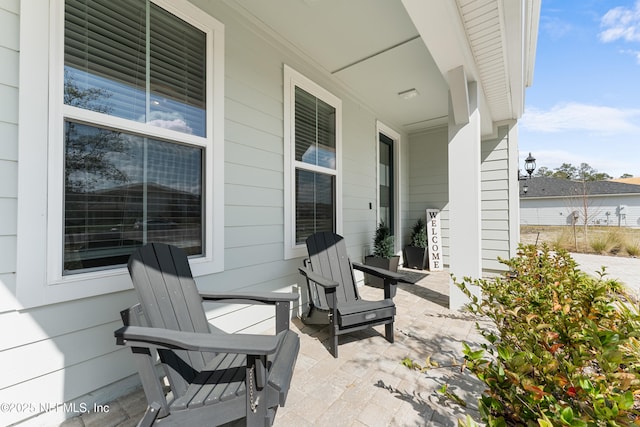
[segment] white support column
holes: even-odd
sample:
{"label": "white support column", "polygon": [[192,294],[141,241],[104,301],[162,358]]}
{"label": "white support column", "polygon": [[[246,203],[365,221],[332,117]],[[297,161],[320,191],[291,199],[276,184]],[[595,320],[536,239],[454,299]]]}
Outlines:
{"label": "white support column", "polygon": [[[460,73],[457,68],[448,73],[450,90],[449,113],[448,171],[449,189],[449,270],[460,282],[463,277],[480,278],[482,273],[481,223],[481,126],[478,105],[478,88],[476,82],[467,83],[464,72]],[[450,281],[450,309],[459,310],[469,299]],[[468,121],[460,118],[459,112],[466,110],[455,103],[461,103],[459,95],[454,98],[451,94],[459,94],[468,92]],[[480,289],[472,289],[473,293],[480,296]],[[454,118],[454,107],[459,115]]]}

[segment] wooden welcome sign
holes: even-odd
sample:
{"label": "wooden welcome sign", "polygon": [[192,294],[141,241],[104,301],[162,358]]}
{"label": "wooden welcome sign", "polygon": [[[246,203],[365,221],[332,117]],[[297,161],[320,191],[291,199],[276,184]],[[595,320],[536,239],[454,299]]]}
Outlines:
{"label": "wooden welcome sign", "polygon": [[441,236],[440,210],[434,209],[426,209],[427,227],[428,254],[429,262],[428,260],[429,271],[443,271]]}

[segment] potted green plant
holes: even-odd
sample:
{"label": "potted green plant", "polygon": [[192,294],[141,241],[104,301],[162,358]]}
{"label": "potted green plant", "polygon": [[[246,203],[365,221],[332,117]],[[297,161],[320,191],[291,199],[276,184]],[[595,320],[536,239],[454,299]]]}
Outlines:
{"label": "potted green plant", "polygon": [[[394,254],[394,239],[390,232],[390,228],[381,221],[375,232],[373,246],[373,255],[365,256],[365,264],[371,266],[385,269],[393,272],[397,272],[400,257]],[[365,273],[365,284],[377,287],[383,287],[384,283],[382,279]]]}
{"label": "potted green plant", "polygon": [[427,237],[425,221],[420,217],[415,223],[412,228],[410,244],[404,248],[404,268],[424,269],[426,265],[427,255]]}

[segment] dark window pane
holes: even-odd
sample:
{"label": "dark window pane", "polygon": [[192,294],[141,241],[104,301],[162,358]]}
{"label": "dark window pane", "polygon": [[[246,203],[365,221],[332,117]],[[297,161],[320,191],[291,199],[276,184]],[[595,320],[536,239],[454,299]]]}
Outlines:
{"label": "dark window pane", "polygon": [[148,242],[163,242],[183,248],[190,255],[203,254],[203,208],[202,203],[203,149],[175,144],[71,122],[65,122],[65,205],[64,274],[71,274],[92,269],[124,264],[134,249]]}
{"label": "dark window pane", "polygon": [[64,100],[65,104],[199,136],[205,136],[206,82],[206,36],[203,32],[145,0],[67,0],[65,8],[65,45]]}
{"label": "dark window pane", "polygon": [[304,244],[307,237],[316,232],[325,231],[335,231],[335,176],[296,169],[296,244]]}
{"label": "dark window pane", "polygon": [[335,169],[336,167],[335,155],[336,145],[336,112],[335,108],[296,86],[295,91],[295,152],[296,160],[315,165]]}

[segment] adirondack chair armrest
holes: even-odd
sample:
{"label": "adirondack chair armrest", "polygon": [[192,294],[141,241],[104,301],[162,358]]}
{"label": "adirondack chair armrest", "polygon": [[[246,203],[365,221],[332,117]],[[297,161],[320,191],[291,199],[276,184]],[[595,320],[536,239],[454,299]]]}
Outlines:
{"label": "adirondack chair armrest", "polygon": [[332,280],[318,274],[305,267],[299,267],[299,272],[309,280],[312,281],[326,289],[329,292],[332,288],[335,292],[335,290],[339,285],[338,283]]}
{"label": "adirondack chair armrest", "polygon": [[275,336],[265,335],[241,334],[198,333],[146,327],[132,326],[124,326],[114,332],[118,344],[134,347],[147,347],[210,352],[220,352],[257,355],[267,355],[275,352],[284,336],[285,332],[281,332]]}
{"label": "adirondack chair armrest", "polygon": [[361,271],[381,278],[390,280],[394,282],[398,281],[404,277],[402,274],[394,272],[388,270],[359,263],[353,262],[353,268]]}
{"label": "adirondack chair armrest", "polygon": [[200,296],[207,301],[228,301],[226,300],[236,301],[242,303],[270,303],[274,304],[280,302],[291,302],[296,301],[300,296],[296,293],[270,292],[256,292],[246,293],[234,292],[222,293],[200,292]]}
{"label": "adirondack chair armrest", "polygon": [[384,295],[385,299],[391,299],[396,296],[397,288],[397,282],[404,277],[403,275],[398,273],[387,270],[358,263],[352,263],[353,268],[378,277],[382,278],[384,281]]}
{"label": "adirondack chair armrest", "polygon": [[306,279],[310,294],[312,293],[310,282],[313,282],[320,286],[324,289],[327,304],[331,311],[331,316],[337,316],[336,290],[339,285],[336,281],[327,278],[314,272],[306,267],[299,267],[299,271]]}
{"label": "adirondack chair armrest", "polygon": [[275,306],[275,322],[276,334],[289,329],[290,311],[291,303],[298,300],[299,296],[297,293],[267,292],[253,292],[249,293],[231,292],[214,293],[210,292],[201,292],[200,295],[204,301],[213,302],[219,302],[243,304],[265,304]]}

